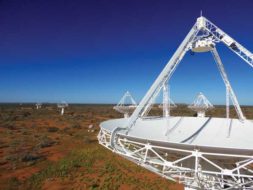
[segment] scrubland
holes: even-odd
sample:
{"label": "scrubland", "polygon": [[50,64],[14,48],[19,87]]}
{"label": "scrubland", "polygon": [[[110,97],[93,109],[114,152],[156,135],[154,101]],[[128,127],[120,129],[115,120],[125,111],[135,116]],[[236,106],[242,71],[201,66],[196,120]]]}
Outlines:
{"label": "scrubland", "polygon": [[[41,109],[37,110],[33,104],[0,104],[0,189],[9,190],[19,189],[23,190],[30,189],[69,189],[80,190],[84,189],[101,190],[126,190],[130,189],[135,190],[148,189],[146,190],[168,189],[172,190],[183,189],[182,185],[169,181],[158,176],[111,152],[98,144],[96,136],[99,130],[99,123],[105,120],[122,117],[123,116],[112,109],[113,105],[70,105],[66,110],[65,114],[61,116],[57,107],[53,104],[43,105]],[[171,111],[172,115],[188,115],[193,116],[195,113],[190,110],[184,105],[181,105]],[[216,108],[208,112],[207,116],[225,117],[225,108],[222,106],[216,106]],[[244,106],[243,110],[247,118],[253,118],[253,107]],[[151,114],[156,115],[162,114],[158,107],[151,110]],[[87,128],[92,124],[94,132],[89,132]],[[231,108],[231,116],[236,117],[235,111]]]}

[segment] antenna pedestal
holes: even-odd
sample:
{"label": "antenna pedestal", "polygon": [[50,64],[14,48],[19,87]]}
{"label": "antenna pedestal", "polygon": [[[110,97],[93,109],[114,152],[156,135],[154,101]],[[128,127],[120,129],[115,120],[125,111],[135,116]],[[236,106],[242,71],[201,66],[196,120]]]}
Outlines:
{"label": "antenna pedestal", "polygon": [[68,105],[66,102],[62,102],[57,105],[60,110],[60,114],[63,115],[64,115],[64,109],[69,106]]}
{"label": "antenna pedestal", "polygon": [[120,113],[124,114],[124,118],[128,118],[130,113],[134,111],[137,106],[136,102],[135,101],[130,93],[130,92],[127,91],[116,106],[115,106],[112,108]]}
{"label": "antenna pedestal", "polygon": [[201,111],[197,112],[197,117],[205,117],[205,112],[204,111]]}

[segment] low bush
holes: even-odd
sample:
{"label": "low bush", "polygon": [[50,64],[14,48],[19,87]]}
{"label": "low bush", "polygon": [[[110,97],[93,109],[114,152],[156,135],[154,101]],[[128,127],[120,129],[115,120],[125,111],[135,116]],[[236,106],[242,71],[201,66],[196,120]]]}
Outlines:
{"label": "low bush", "polygon": [[66,133],[71,129],[69,127],[65,127],[62,131],[65,133]]}
{"label": "low bush", "polygon": [[29,112],[24,112],[23,115],[23,117],[27,117],[31,115],[31,113]]}
{"label": "low bush", "polygon": [[48,132],[57,132],[59,129],[60,128],[54,127],[49,127],[47,128]]}
{"label": "low bush", "polygon": [[7,123],[3,125],[3,129],[4,128],[11,130],[16,130],[17,128],[14,124],[10,123]]}
{"label": "low bush", "polygon": [[41,156],[37,155],[39,154],[27,152],[23,154],[21,158],[22,163],[23,162],[26,162],[35,161],[41,158]]}
{"label": "low bush", "polygon": [[38,146],[38,147],[43,148],[50,147],[56,143],[55,141],[50,138],[46,136],[45,136],[41,138],[39,143]]}
{"label": "low bush", "polygon": [[83,139],[84,139],[84,143],[88,144],[91,143],[91,140],[89,136],[84,136]]}
{"label": "low bush", "polygon": [[75,124],[71,126],[73,127],[72,128],[76,129],[80,129],[81,127],[81,125],[79,124]]}
{"label": "low bush", "polygon": [[19,189],[19,187],[21,183],[18,179],[19,178],[13,177],[9,178],[6,182],[7,182],[7,189],[5,190],[14,190]]}

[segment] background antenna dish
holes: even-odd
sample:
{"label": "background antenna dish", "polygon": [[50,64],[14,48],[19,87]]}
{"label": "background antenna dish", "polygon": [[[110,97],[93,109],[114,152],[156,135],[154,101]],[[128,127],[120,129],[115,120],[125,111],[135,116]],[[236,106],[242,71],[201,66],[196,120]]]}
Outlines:
{"label": "background antenna dish", "polygon": [[42,103],[36,103],[35,105],[37,110],[41,108],[42,107]]}
{"label": "background antenna dish", "polygon": [[117,105],[113,107],[113,109],[121,113],[123,113],[125,118],[128,118],[130,113],[137,107],[137,105],[135,101],[129,91],[127,91],[120,100],[118,104]]}
{"label": "background antenna dish", "polygon": [[214,107],[204,95],[200,92],[197,96],[193,103],[194,104],[189,105],[188,108],[192,109],[192,110],[197,112],[197,116],[200,117],[205,117],[205,112],[209,110],[214,108]]}
{"label": "background antenna dish", "polygon": [[60,113],[62,116],[64,113],[65,108],[68,107],[68,103],[64,101],[62,101],[62,102],[57,104],[57,107],[60,108],[61,112],[60,110]]}

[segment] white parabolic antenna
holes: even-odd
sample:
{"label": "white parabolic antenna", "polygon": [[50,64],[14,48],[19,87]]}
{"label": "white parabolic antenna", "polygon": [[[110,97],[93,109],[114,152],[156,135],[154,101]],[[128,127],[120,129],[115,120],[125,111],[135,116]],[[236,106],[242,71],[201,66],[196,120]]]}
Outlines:
{"label": "white parabolic antenna", "polygon": [[125,119],[126,118],[128,118],[130,113],[134,111],[133,110],[137,107],[136,101],[133,98],[129,91],[127,91],[120,100],[118,104],[117,105],[113,107],[113,109],[123,114],[124,114]]}
{"label": "white parabolic antenna", "polygon": [[[229,81],[220,57],[215,47],[220,43],[223,43],[233,52],[241,58],[253,68],[253,54],[202,15],[197,20],[192,28],[160,74],[154,82],[133,113],[129,118],[125,118],[109,120],[100,124],[100,131],[98,137],[99,143],[114,152],[164,177],[184,184],[186,188],[190,189],[253,189],[253,120],[247,120],[244,116],[234,92]],[[156,117],[144,117],[146,112],[149,108],[159,92],[170,79],[175,70],[187,51],[193,51],[197,53],[206,52],[211,52],[217,65],[225,85],[226,93],[226,118],[205,117],[202,113],[201,117],[169,116],[160,118]],[[239,119],[233,119],[229,117],[229,102],[232,101]],[[164,129],[168,129],[166,133]]]}
{"label": "white parabolic antenna", "polygon": [[64,115],[65,108],[68,107],[68,103],[64,101],[61,102],[57,104],[57,107],[60,108],[60,114],[63,115]]}
{"label": "white parabolic antenna", "polygon": [[37,110],[41,108],[42,107],[42,103],[36,103],[35,105]]}
{"label": "white parabolic antenna", "polygon": [[192,104],[187,107],[191,109],[196,112],[197,112],[197,116],[200,117],[205,117],[205,112],[209,110],[214,108],[214,107],[204,95],[204,94],[200,92],[197,96],[193,103],[194,104]]}

